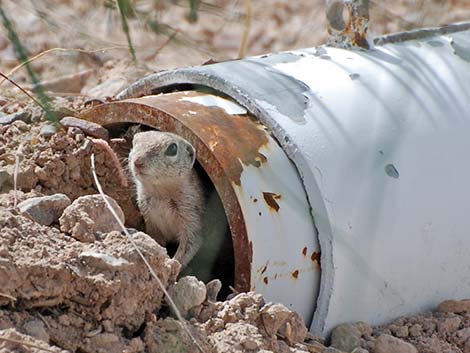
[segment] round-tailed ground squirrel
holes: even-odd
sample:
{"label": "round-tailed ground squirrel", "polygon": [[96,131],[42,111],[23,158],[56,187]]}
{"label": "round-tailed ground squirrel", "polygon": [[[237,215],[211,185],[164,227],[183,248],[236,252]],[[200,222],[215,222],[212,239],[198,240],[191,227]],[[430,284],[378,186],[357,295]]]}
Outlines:
{"label": "round-tailed ground squirrel", "polygon": [[147,233],[153,237],[160,245],[165,246],[170,242],[179,242],[175,257],[182,265],[186,266],[200,248],[202,241],[202,228],[206,201],[202,182],[193,166],[195,161],[195,149],[188,141],[172,133],[156,131],[137,132],[133,138],[132,150],[129,155],[129,168],[136,186],[138,205],[144,219]]}

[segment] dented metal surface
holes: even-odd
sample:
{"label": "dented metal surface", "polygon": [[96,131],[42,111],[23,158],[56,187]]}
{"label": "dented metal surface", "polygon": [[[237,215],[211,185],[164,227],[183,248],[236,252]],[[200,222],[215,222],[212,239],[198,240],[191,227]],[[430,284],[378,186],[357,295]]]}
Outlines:
{"label": "dented metal surface", "polygon": [[[467,297],[470,290],[469,274],[470,260],[463,249],[470,247],[468,210],[470,165],[465,163],[470,145],[470,92],[469,31],[379,46],[367,51],[321,47],[160,73],[144,78],[122,93],[121,98],[177,89],[179,85],[209,88],[234,99],[267,126],[296,166],[307,193],[321,248],[321,281],[316,310],[311,328],[315,334],[326,334],[338,323],[361,320],[377,324],[408,313],[430,309],[443,299]],[[295,274],[302,278],[301,269],[293,269],[287,276],[295,280]],[[309,257],[310,249],[304,251],[302,247],[296,250],[305,257]],[[268,271],[263,263],[259,268],[260,277]],[[318,262],[319,254],[316,250],[309,258]],[[263,190],[278,193],[284,197],[283,191]],[[283,212],[282,197],[279,212]]]}
{"label": "dented metal surface", "polygon": [[306,322],[311,322],[312,318],[319,286],[320,271],[317,263],[297,249],[307,248],[311,253],[320,252],[313,221],[310,215],[308,202],[300,179],[293,165],[265,127],[246,114],[246,110],[235,103],[216,96],[191,92],[182,92],[157,96],[152,96],[101,105],[82,114],[82,118],[107,125],[123,122],[142,123],[162,130],[174,132],[184,137],[196,147],[198,160],[213,182],[222,200],[231,229],[235,255],[235,288],[241,291],[255,290],[261,293],[269,300],[282,302],[299,312]]}

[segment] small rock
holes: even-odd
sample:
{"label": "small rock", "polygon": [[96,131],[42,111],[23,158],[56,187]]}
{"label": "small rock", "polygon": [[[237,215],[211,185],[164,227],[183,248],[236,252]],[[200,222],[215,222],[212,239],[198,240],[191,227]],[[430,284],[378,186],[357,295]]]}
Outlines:
{"label": "small rock", "polygon": [[437,328],[439,333],[448,333],[456,331],[459,327],[462,321],[463,320],[459,317],[449,317],[451,318],[446,318],[438,322],[438,326]]}
{"label": "small rock", "polygon": [[96,351],[111,352],[122,352],[124,346],[120,342],[119,338],[116,334],[110,333],[102,333],[94,336],[90,339],[91,345]]}
{"label": "small rock", "polygon": [[307,337],[308,331],[303,320],[298,313],[294,312],[293,311],[288,321],[283,324],[279,329],[279,333],[286,341],[290,346],[294,345],[298,343],[304,342],[305,338]]}
{"label": "small rock", "polygon": [[417,337],[421,335],[422,333],[422,326],[419,324],[413,324],[409,329],[409,336],[413,337]]}
{"label": "small rock", "polygon": [[310,353],[321,353],[325,351],[326,347],[321,343],[313,340],[309,340],[308,342],[304,342],[303,345],[308,349],[306,350]]}
{"label": "small rock", "polygon": [[[100,193],[93,195],[88,195],[77,198],[72,204],[65,209],[62,215],[59,219],[60,227],[61,231],[68,233],[78,240],[85,242],[93,242],[95,239],[94,234],[97,232],[107,233],[113,231],[121,231],[121,228],[108,208]],[[115,200],[108,196],[106,197],[122,222],[126,221],[122,210]]]}
{"label": "small rock", "polygon": [[218,310],[218,305],[214,302],[207,301],[203,303],[200,314],[197,318],[199,322],[204,322],[208,321],[211,317],[215,316]]}
{"label": "small rock", "polygon": [[57,129],[54,125],[50,124],[49,124],[42,126],[42,127],[40,131],[40,135],[44,137],[50,137],[54,135],[57,131]]}
{"label": "small rock", "polygon": [[57,222],[66,207],[67,207],[71,204],[71,200],[64,194],[55,194],[50,196],[35,197],[25,200],[18,204],[18,207],[21,213],[38,223],[42,225],[50,225]]}
{"label": "small rock", "polygon": [[0,125],[4,125],[11,124],[17,120],[21,120],[26,123],[29,123],[31,118],[31,112],[30,112],[26,110],[18,112],[2,116],[0,116]]}
{"label": "small rock", "polygon": [[466,299],[462,300],[447,300],[440,303],[437,308],[437,311],[442,312],[448,312],[457,313],[470,312],[470,299]]}
{"label": "small rock", "polygon": [[28,191],[36,187],[37,184],[39,180],[35,173],[35,169],[34,165],[31,164],[23,166],[20,166],[17,177],[17,185],[19,189],[26,191]]}
{"label": "small rock", "polygon": [[245,338],[241,341],[241,345],[242,345],[244,349],[249,350],[255,350],[259,348],[257,341],[248,337],[246,338]]}
{"label": "small rock", "polygon": [[229,300],[230,307],[231,306],[233,306],[238,307],[242,309],[245,309],[249,307],[255,306],[258,308],[264,307],[265,303],[264,299],[261,294],[252,292],[249,292],[245,293],[241,293],[237,294]]}
{"label": "small rock", "polygon": [[143,342],[141,338],[140,337],[136,337],[132,339],[131,340],[128,346],[127,352],[144,352],[145,347]]}
{"label": "small rock", "polygon": [[422,322],[422,326],[423,330],[427,332],[429,334],[433,333],[436,329],[437,327],[436,322],[432,319],[427,319]]}
{"label": "small rock", "polygon": [[209,301],[216,302],[218,294],[222,286],[222,282],[218,279],[214,279],[212,280],[206,284],[207,300]]}
{"label": "small rock", "polygon": [[409,333],[409,330],[407,326],[396,326],[392,325],[388,328],[390,328],[394,336],[401,338],[405,338],[408,337]]}
{"label": "small rock", "polygon": [[104,320],[102,323],[103,329],[108,333],[112,333],[114,330],[114,325],[112,321],[110,320]]}
{"label": "small rock", "polygon": [[183,316],[187,315],[189,310],[196,307],[200,305],[205,301],[206,297],[206,288],[203,282],[198,280],[195,276],[187,276],[178,280],[178,281],[173,288],[173,300]]}
{"label": "small rock", "polygon": [[18,128],[21,132],[25,132],[29,130],[30,128],[31,127],[27,123],[22,120],[16,120],[11,124]]}
{"label": "small rock", "polygon": [[355,325],[359,331],[362,336],[364,336],[368,337],[372,335],[373,331],[372,327],[367,323],[362,321],[358,321],[360,322],[356,322]]}
{"label": "small rock", "polygon": [[284,305],[280,304],[276,304],[268,303],[260,310],[261,318],[264,325],[265,330],[268,336],[273,336],[277,333],[280,328],[287,320],[291,314],[291,311],[287,309]]}
{"label": "small rock", "polygon": [[375,344],[375,353],[418,353],[418,350],[412,345],[400,339],[386,334],[382,334],[376,339]]}
{"label": "small rock", "polygon": [[77,118],[73,117],[63,117],[60,122],[64,127],[74,127],[78,128],[88,135],[96,138],[100,138],[105,140],[109,140],[109,133],[105,128],[98,124],[92,122]]}
{"label": "small rock", "polygon": [[470,337],[470,327],[466,327],[466,328],[461,329],[456,332],[455,335],[457,338],[457,344],[461,345],[468,341]]}
{"label": "small rock", "polygon": [[96,268],[103,271],[108,270],[115,271],[124,270],[131,265],[127,260],[122,258],[118,258],[108,254],[95,251],[91,250],[86,250],[78,255],[81,262],[92,268]]}
{"label": "small rock", "polygon": [[13,189],[14,185],[13,184],[13,176],[9,171],[5,169],[1,169],[0,172],[0,193],[6,193]]}
{"label": "small rock", "polygon": [[356,348],[360,346],[361,333],[358,328],[355,324],[347,324],[341,324],[334,328],[331,335],[331,346],[346,352],[351,352]]}
{"label": "small rock", "polygon": [[49,335],[46,330],[45,327],[44,323],[39,320],[35,319],[25,323],[23,326],[24,331],[29,335],[40,340],[47,342],[49,342]]}

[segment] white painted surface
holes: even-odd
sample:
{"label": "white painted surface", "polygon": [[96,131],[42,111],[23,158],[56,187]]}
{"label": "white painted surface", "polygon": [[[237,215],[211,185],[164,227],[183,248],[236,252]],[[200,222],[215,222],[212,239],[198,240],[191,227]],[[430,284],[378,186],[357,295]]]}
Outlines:
{"label": "white painted surface", "polygon": [[[320,280],[320,269],[319,264],[311,259],[312,253],[319,253],[319,246],[315,230],[302,182],[294,166],[286,156],[284,152],[270,136],[268,146],[263,146],[260,151],[267,159],[267,163],[263,163],[260,167],[244,166],[244,170],[241,176],[241,186],[233,185],[235,191],[243,213],[249,240],[253,245],[253,260],[251,268],[251,276],[252,280],[251,289],[263,295],[267,301],[280,302],[299,313],[307,324],[311,322],[317,301],[311,299],[317,297]],[[278,204],[280,210],[276,211],[264,200],[263,191],[279,195],[274,201]]]}
{"label": "white painted surface", "polygon": [[[310,202],[322,252],[322,272],[316,312],[311,328],[313,333],[325,335],[338,323],[361,320],[377,325],[402,315],[430,309],[444,299],[470,298],[470,257],[465,254],[470,247],[470,218],[467,214],[470,207],[470,161],[470,31],[396,44],[388,44],[370,51],[350,51],[328,48],[310,49],[163,73],[143,80],[143,90],[150,82],[159,87],[181,83],[201,84],[222,92],[236,100],[269,127],[297,168]],[[290,292],[287,284],[275,291]],[[140,84],[136,84],[129,92],[138,92]]]}

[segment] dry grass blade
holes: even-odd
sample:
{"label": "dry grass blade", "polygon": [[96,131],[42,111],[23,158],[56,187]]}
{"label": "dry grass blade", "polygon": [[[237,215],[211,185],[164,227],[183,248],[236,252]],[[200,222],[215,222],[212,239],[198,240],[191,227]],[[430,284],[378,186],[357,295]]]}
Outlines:
{"label": "dry grass blade", "polygon": [[57,350],[53,350],[48,348],[44,348],[35,344],[30,343],[19,340],[2,337],[0,335],[0,341],[4,341],[21,345],[28,347],[34,348],[40,350],[47,352],[57,353]]}
{"label": "dry grass blade", "polygon": [[138,254],[142,259],[144,263],[148,268],[151,275],[156,281],[163,292],[168,303],[170,307],[177,317],[180,322],[184,330],[201,353],[205,353],[203,349],[199,343],[196,339],[191,333],[184,319],[176,305],[166,289],[149,263],[137,245],[134,241],[124,225],[107,199],[100,184],[96,173],[95,164],[94,153],[91,156],[91,169],[93,176],[94,181],[98,190],[109,210],[122,229],[129,241],[135,249]]}
{"label": "dry grass blade", "polygon": [[240,59],[245,57],[248,45],[248,41],[249,35],[251,29],[253,14],[252,4],[251,0],[244,0],[245,12],[246,12],[245,17],[245,23],[244,30],[241,43],[240,45],[239,52],[238,56]]}

